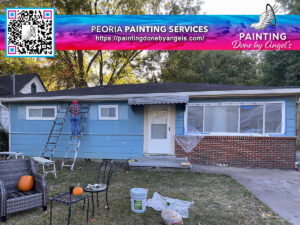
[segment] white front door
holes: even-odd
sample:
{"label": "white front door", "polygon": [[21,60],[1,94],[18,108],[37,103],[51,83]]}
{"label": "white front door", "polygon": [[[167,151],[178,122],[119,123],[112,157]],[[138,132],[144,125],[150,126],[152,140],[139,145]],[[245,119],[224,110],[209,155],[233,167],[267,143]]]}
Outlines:
{"label": "white front door", "polygon": [[170,106],[168,105],[150,105],[148,108],[148,154],[171,154],[171,132],[170,121],[171,113]]}

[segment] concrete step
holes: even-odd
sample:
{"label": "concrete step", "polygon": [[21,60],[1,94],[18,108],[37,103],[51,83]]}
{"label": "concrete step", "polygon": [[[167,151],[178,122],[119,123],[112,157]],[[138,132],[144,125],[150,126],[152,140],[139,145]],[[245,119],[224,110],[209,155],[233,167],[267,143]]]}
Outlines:
{"label": "concrete step", "polygon": [[167,169],[184,170],[189,170],[191,169],[191,165],[182,165],[182,163],[186,164],[190,164],[190,163],[187,159],[183,158],[169,157],[170,156],[164,157],[163,156],[157,157],[147,157],[149,156],[137,159],[133,162],[129,162],[130,169],[148,169],[163,170]]}

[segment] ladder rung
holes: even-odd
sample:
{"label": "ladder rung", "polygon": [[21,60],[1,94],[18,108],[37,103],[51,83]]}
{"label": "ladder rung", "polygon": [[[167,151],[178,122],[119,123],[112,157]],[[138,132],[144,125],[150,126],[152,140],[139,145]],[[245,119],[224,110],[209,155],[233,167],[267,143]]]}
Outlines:
{"label": "ladder rung", "polygon": [[64,167],[72,167],[72,165],[61,165]]}

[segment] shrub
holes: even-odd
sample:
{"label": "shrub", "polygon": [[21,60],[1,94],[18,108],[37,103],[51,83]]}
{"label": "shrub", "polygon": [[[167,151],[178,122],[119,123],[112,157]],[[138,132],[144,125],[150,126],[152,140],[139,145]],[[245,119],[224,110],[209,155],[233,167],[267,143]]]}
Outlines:
{"label": "shrub", "polygon": [[8,151],[9,145],[9,134],[7,130],[0,124],[0,151]]}

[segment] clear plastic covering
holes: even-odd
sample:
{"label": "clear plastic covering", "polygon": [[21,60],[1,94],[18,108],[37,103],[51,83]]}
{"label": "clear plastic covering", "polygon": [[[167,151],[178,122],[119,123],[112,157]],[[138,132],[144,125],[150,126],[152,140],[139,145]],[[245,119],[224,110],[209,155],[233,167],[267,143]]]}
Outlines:
{"label": "clear plastic covering", "polygon": [[226,133],[224,132],[234,133],[238,132],[238,124],[239,106],[209,106],[205,107],[205,113],[204,122],[205,120],[204,132],[217,133],[217,132]]}
{"label": "clear plastic covering", "polygon": [[204,137],[204,136],[200,135],[202,136],[189,135],[186,135],[182,136],[176,136],[175,139],[178,145],[180,145],[184,151],[188,153],[192,151],[197,145]]}
{"label": "clear plastic covering", "polygon": [[195,135],[202,134],[226,133],[257,134],[278,134],[282,133],[282,122],[283,118],[282,107],[283,107],[282,103],[276,102],[263,102],[261,103],[246,104],[238,103],[229,105],[229,103],[222,105],[188,105],[187,110],[187,133]]}
{"label": "clear plastic covering", "polygon": [[266,103],[265,128],[265,133],[281,133],[282,125],[282,104],[278,103],[268,103],[267,105]]}
{"label": "clear plastic covering", "polygon": [[189,216],[189,211],[188,211],[191,205],[195,203],[172,198],[162,196],[156,192],[154,192],[152,199],[148,199],[147,202],[147,206],[152,208],[157,211],[162,211],[162,210],[167,208],[175,211],[181,215],[183,219],[184,218],[188,218]]}
{"label": "clear plastic covering", "polygon": [[240,133],[263,133],[263,105],[242,105],[244,106],[240,106]]}

